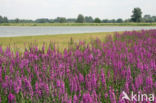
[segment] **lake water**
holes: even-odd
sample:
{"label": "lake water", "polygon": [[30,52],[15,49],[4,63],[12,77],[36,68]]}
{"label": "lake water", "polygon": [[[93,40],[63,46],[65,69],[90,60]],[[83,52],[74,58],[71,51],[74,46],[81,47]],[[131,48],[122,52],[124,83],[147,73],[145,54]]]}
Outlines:
{"label": "lake water", "polygon": [[145,30],[152,29],[156,29],[156,27],[127,27],[123,26],[125,27],[111,26],[108,27],[104,26],[79,26],[77,27],[73,26],[75,27],[71,26],[73,27],[67,26],[60,26],[62,27],[58,26],[54,27],[55,26],[49,27],[27,27],[23,26],[25,27],[11,26],[1,26],[0,29],[0,37],[7,37],[22,36],[26,36],[43,35],[48,35],[65,34],[81,33],[85,33],[102,32],[107,32],[124,31],[140,30],[144,29]]}

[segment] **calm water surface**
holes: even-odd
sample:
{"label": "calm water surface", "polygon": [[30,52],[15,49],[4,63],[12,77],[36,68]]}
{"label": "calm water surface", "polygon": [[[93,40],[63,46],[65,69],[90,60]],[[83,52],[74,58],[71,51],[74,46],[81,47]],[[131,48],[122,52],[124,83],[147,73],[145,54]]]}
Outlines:
{"label": "calm water surface", "polygon": [[26,36],[43,35],[49,35],[64,34],[81,33],[85,33],[102,32],[108,32],[123,31],[140,30],[144,29],[145,30],[152,29],[156,29],[156,27],[126,27],[124,26],[125,27],[109,26],[110,27],[102,26],[89,26],[81,27],[83,26],[77,27],[74,26],[70,27],[71,26],[65,27],[64,26],[60,27],[61,26],[57,27],[58,26],[54,27],[53,26],[51,27],[26,27],[10,26],[1,26],[0,29],[0,37],[7,37],[22,36]]}

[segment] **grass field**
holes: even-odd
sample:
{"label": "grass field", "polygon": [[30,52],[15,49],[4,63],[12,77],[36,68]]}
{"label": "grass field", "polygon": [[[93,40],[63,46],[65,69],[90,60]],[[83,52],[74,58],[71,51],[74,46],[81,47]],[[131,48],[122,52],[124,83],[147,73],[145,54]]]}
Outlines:
{"label": "grass field", "polygon": [[156,26],[156,23],[0,23],[0,26]]}
{"label": "grass field", "polygon": [[61,50],[65,49],[63,48],[68,48],[69,45],[68,44],[73,41],[74,43],[78,43],[81,39],[81,41],[86,40],[84,41],[88,42],[93,39],[100,38],[102,40],[104,40],[106,36],[115,34],[115,32],[105,32],[103,33],[93,33],[71,34],[55,35],[36,36],[31,36],[15,37],[0,37],[0,45],[4,48],[8,47],[9,46],[14,50],[18,50],[23,51],[25,48],[26,47],[30,46],[30,44],[39,45],[37,46],[42,47],[43,43],[45,43],[46,48],[50,42],[56,43],[54,44]]}

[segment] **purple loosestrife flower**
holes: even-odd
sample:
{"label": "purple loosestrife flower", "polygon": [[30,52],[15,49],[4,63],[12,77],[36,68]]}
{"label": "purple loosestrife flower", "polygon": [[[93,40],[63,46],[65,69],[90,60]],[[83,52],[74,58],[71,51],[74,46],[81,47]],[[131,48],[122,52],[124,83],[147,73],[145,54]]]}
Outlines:
{"label": "purple loosestrife flower", "polygon": [[108,93],[105,93],[105,98],[108,98]]}
{"label": "purple loosestrife flower", "polygon": [[69,94],[65,93],[62,99],[62,102],[64,103],[68,103],[68,95]]}
{"label": "purple loosestrife flower", "polygon": [[72,99],[70,97],[67,103],[72,103]]}
{"label": "purple loosestrife flower", "polygon": [[76,80],[75,79],[74,77],[73,82],[73,88],[74,92],[77,92],[78,90],[78,84]]}
{"label": "purple loosestrife flower", "polygon": [[76,93],[73,98],[73,103],[78,103],[78,99]]}
{"label": "purple loosestrife flower", "polygon": [[2,67],[0,65],[0,82],[2,82]]}
{"label": "purple loosestrife flower", "polygon": [[135,85],[136,89],[139,89],[140,87],[143,83],[143,79],[141,74],[139,74],[135,79]]}
{"label": "purple loosestrife flower", "polygon": [[135,85],[133,83],[131,84],[133,92],[137,91],[136,90]]}
{"label": "purple loosestrife flower", "polygon": [[16,82],[14,82],[14,90],[16,94],[17,92],[17,95],[22,87],[22,82],[20,77],[18,77]]}
{"label": "purple loosestrife flower", "polygon": [[49,88],[48,84],[44,83],[46,84],[43,84],[47,95],[48,94],[49,96]]}
{"label": "purple loosestrife flower", "polygon": [[25,93],[27,93],[31,96],[33,96],[33,89],[31,85],[31,81],[29,80],[25,77],[24,78],[24,87]]}
{"label": "purple loosestrife flower", "polygon": [[34,70],[37,74],[38,70],[38,66],[36,64],[34,67]]}
{"label": "purple loosestrife flower", "polygon": [[137,65],[137,69],[138,67],[142,73],[144,69],[142,62],[139,61]]}
{"label": "purple loosestrife flower", "polygon": [[0,54],[3,54],[3,50],[1,46],[0,47]]}
{"label": "purple loosestrife flower", "polygon": [[127,76],[126,74],[126,80],[129,82],[131,82],[132,79],[131,74],[131,69],[128,65],[127,74],[126,72]]}
{"label": "purple loosestrife flower", "polygon": [[69,81],[70,85],[69,83],[71,91],[74,92],[75,91],[76,93],[78,89],[77,86],[77,82],[76,82],[74,77],[69,79],[70,83]]}
{"label": "purple loosestrife flower", "polygon": [[19,58],[19,53],[20,52],[16,51],[16,58]]}
{"label": "purple loosestrife flower", "polygon": [[45,64],[42,64],[42,67],[43,71],[46,71],[47,68]]}
{"label": "purple loosestrife flower", "polygon": [[15,96],[11,93],[9,93],[8,98],[9,103],[13,103],[15,100]]}
{"label": "purple loosestrife flower", "polygon": [[65,86],[63,81],[60,81],[60,86],[58,90],[59,90],[59,96],[63,95],[65,92]]}
{"label": "purple loosestrife flower", "polygon": [[9,67],[10,71],[10,73],[13,73],[14,72],[13,65],[10,65],[10,69]]}
{"label": "purple loosestrife flower", "polygon": [[92,83],[92,86],[95,90],[97,87],[97,79],[95,75],[95,74],[96,73],[92,74],[92,81],[91,79]]}
{"label": "purple loosestrife flower", "polygon": [[125,85],[125,89],[126,93],[130,94],[129,93],[129,85],[127,81],[126,81]]}
{"label": "purple loosestrife flower", "polygon": [[35,90],[37,95],[41,96],[41,92],[39,88],[39,83],[37,81],[35,84]]}
{"label": "purple loosestrife flower", "polygon": [[82,62],[82,57],[79,57],[78,60],[78,62]]}
{"label": "purple loosestrife flower", "polygon": [[63,80],[61,83],[62,94],[63,93],[64,95],[65,91],[65,84]]}
{"label": "purple loosestrife flower", "polygon": [[8,88],[9,86],[8,87],[8,82],[2,82],[1,86],[2,84],[2,88]]}
{"label": "purple loosestrife flower", "polygon": [[87,92],[88,93],[84,93],[82,99],[83,97],[83,103],[94,103],[93,100],[93,99],[89,93]]}
{"label": "purple loosestrife flower", "polygon": [[79,80],[80,82],[84,82],[84,78],[82,74],[80,72],[79,75]]}
{"label": "purple loosestrife flower", "polygon": [[146,79],[146,85],[147,91],[149,91],[150,93],[150,91],[153,87],[154,85],[152,84],[154,84],[151,76],[148,76]]}
{"label": "purple loosestrife flower", "polygon": [[111,87],[109,91],[110,99],[111,103],[116,103],[116,100],[114,91]]}
{"label": "purple loosestrife flower", "polygon": [[101,77],[102,87],[103,85],[105,90],[106,88],[106,84],[105,75],[103,69],[101,69]]}
{"label": "purple loosestrife flower", "polygon": [[107,79],[111,79],[110,69],[109,71],[108,69],[107,75]]}
{"label": "purple loosestrife flower", "polygon": [[120,72],[121,74],[121,78],[123,78],[127,77],[126,73],[127,75],[127,71],[128,70],[124,69]]}
{"label": "purple loosestrife flower", "polygon": [[7,47],[6,51],[5,52],[6,57],[10,57],[11,59],[12,54],[11,56],[11,52],[10,48]]}
{"label": "purple loosestrife flower", "polygon": [[[90,77],[87,78],[87,75],[85,79],[86,87],[88,91],[91,91],[92,90],[91,80],[88,80]],[[87,78],[87,79],[86,79]]]}
{"label": "purple loosestrife flower", "polygon": [[94,103],[97,103],[97,98],[98,98],[97,94],[95,90],[94,89],[91,96],[94,100]]}
{"label": "purple loosestrife flower", "polygon": [[90,54],[88,58],[89,58],[89,62],[90,61],[94,58],[92,54]]}
{"label": "purple loosestrife flower", "polygon": [[56,86],[59,87],[61,86],[61,84],[60,80],[57,80],[56,82]]}

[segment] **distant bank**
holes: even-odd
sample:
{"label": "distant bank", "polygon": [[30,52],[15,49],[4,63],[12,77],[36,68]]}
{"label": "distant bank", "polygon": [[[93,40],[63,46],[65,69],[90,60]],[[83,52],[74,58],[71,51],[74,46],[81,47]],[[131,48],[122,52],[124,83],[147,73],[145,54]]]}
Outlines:
{"label": "distant bank", "polygon": [[154,23],[0,23],[0,26],[156,26],[156,22]]}

